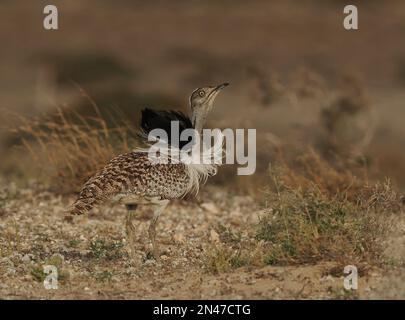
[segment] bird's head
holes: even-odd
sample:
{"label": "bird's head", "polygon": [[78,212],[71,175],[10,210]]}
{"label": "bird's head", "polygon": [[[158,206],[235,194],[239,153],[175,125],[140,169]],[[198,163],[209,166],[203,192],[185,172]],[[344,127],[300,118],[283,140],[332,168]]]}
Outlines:
{"label": "bird's head", "polygon": [[230,84],[228,83],[224,83],[216,86],[210,86],[198,88],[194,90],[190,97],[190,104],[192,111],[192,122],[195,129],[200,132],[208,114],[211,110],[213,106],[213,102],[218,93],[224,88]]}

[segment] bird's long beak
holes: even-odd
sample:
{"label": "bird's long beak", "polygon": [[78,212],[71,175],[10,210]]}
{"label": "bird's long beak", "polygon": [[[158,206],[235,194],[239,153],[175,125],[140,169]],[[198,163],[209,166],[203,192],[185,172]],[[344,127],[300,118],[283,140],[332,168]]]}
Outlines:
{"label": "bird's long beak", "polygon": [[228,83],[223,83],[213,88],[209,95],[208,99],[209,101],[213,101],[213,100],[220,91],[224,88],[230,84]]}
{"label": "bird's long beak", "polygon": [[227,83],[223,83],[219,85],[215,88],[215,91],[218,91],[224,88],[230,84],[226,82]]}

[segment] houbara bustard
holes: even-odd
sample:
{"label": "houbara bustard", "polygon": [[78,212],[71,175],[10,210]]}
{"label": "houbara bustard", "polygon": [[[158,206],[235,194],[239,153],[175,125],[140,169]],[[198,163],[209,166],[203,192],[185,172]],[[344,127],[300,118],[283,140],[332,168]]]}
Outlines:
{"label": "houbara bustard", "polygon": [[[158,251],[156,241],[156,225],[160,215],[171,199],[178,199],[193,191],[198,192],[199,185],[209,177],[216,174],[217,164],[213,163],[203,164],[188,164],[183,162],[155,163],[151,160],[146,149],[135,149],[134,151],[116,156],[102,169],[93,176],[83,185],[78,198],[69,212],[74,215],[78,215],[86,213],[96,205],[109,200],[114,200],[125,204],[128,210],[126,225],[127,236],[133,246],[135,229],[133,225],[134,214],[138,205],[151,205],[154,209],[148,232],[154,256],[158,258]],[[163,129],[169,133],[172,121],[179,121],[179,131],[186,129],[194,129],[196,133],[201,134],[206,119],[213,106],[214,99],[217,95],[229,83],[224,83],[217,86],[209,86],[196,89],[190,96],[190,105],[192,113],[191,119],[180,112],[172,111],[155,111],[148,109],[143,110],[141,124],[142,135],[144,139],[153,129]]]}

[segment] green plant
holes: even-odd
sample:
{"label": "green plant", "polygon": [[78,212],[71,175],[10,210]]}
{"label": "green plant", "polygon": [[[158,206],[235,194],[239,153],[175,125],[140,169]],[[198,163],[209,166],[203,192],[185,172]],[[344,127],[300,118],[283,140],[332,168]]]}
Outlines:
{"label": "green plant", "polygon": [[71,239],[70,241],[69,239],[68,246],[72,248],[77,248],[81,242],[81,240],[79,239]]}
{"label": "green plant", "polygon": [[91,253],[91,256],[99,260],[103,259],[110,260],[114,260],[122,258],[124,254],[123,249],[124,245],[123,243],[118,241],[108,242],[102,239],[97,239],[95,240],[90,242],[89,249]]}
{"label": "green plant", "polygon": [[[281,264],[312,263],[322,260],[349,261],[378,261],[382,251],[379,239],[389,229],[389,219],[381,214],[385,209],[393,207],[394,203],[398,204],[398,197],[392,195],[392,189],[388,184],[383,188],[376,186],[370,190],[367,185],[358,189],[357,201],[350,201],[345,191],[336,190],[333,197],[330,189],[320,189],[317,184],[307,181],[305,187],[300,187],[295,184],[288,185],[288,179],[284,180],[283,169],[279,170],[273,168],[270,172],[272,183],[267,195],[267,204],[266,214],[257,225],[256,240],[265,242],[264,264]],[[288,175],[292,176],[294,171],[290,171]],[[377,203],[381,203],[381,207],[377,207]]]}
{"label": "green plant", "polygon": [[97,272],[92,272],[91,274],[93,278],[97,281],[102,282],[109,282],[111,281],[113,276],[114,276],[114,272],[113,271],[109,271],[103,270],[105,271]]}

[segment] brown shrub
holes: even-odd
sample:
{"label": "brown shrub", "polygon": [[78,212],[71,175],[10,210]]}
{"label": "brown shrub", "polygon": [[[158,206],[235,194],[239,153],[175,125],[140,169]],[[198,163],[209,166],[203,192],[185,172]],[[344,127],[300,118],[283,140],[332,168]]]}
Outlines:
{"label": "brown shrub", "polygon": [[280,265],[315,263],[322,261],[332,261],[341,266],[353,264],[367,271],[370,265],[382,265],[386,260],[383,254],[383,239],[392,226],[396,212],[402,209],[402,198],[395,190],[389,180],[373,183],[368,180],[367,172],[361,169],[359,174],[355,174],[356,168],[343,160],[332,164],[310,149],[299,157],[288,158],[282,155],[276,165],[269,168],[270,181],[265,192],[265,208],[260,220],[256,225],[244,226],[242,231],[247,236],[241,237],[240,232],[226,228],[216,228],[221,242],[207,250],[204,267],[208,270],[215,273],[228,271],[241,266]]}
{"label": "brown shrub", "polygon": [[265,260],[270,264],[308,263],[323,260],[331,260],[341,263],[359,263],[370,262],[379,264],[382,260],[382,239],[391,226],[393,214],[401,209],[401,198],[394,189],[390,181],[371,183],[366,179],[367,175],[361,177],[357,176],[349,168],[340,171],[311,150],[291,165],[285,164],[270,168],[271,181],[267,194],[267,213],[258,224],[256,238],[266,242]]}

